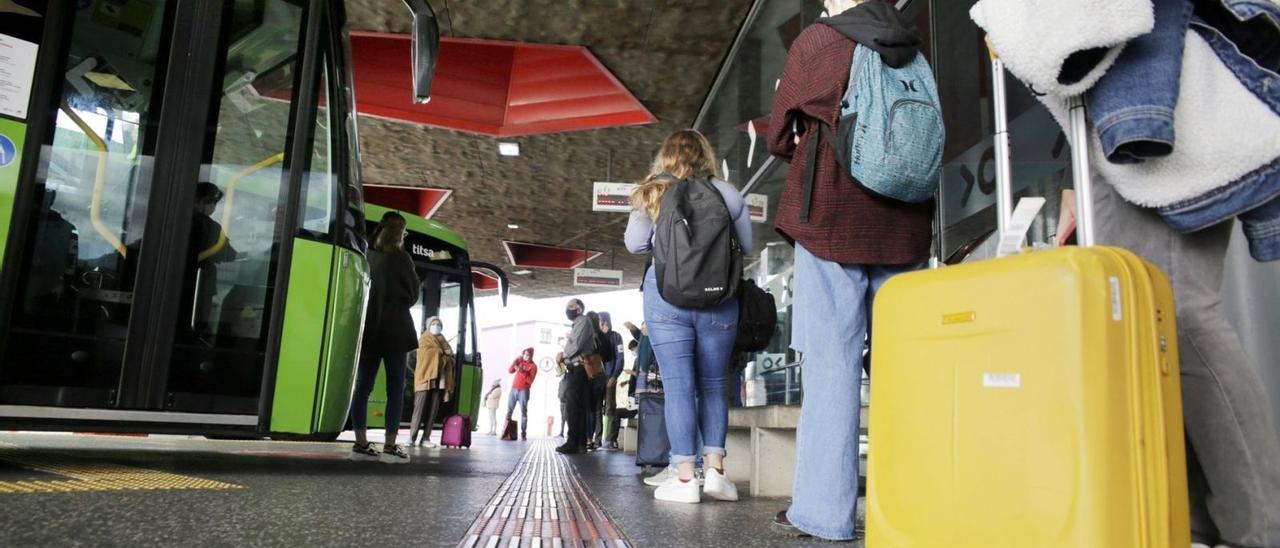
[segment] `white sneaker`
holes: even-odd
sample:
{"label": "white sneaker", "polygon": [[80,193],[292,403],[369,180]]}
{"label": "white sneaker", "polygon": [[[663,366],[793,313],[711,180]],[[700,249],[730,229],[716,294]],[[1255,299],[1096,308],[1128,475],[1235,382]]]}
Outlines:
{"label": "white sneaker", "polygon": [[727,476],[712,468],[707,468],[705,474],[705,479],[704,494],[712,498],[723,501],[737,501],[739,498],[737,489],[735,484],[727,478]]}
{"label": "white sneaker", "polygon": [[435,449],[441,447],[435,443],[428,440],[424,440],[419,443],[420,447],[428,449]]}
{"label": "white sneaker", "polygon": [[669,479],[657,488],[654,495],[655,499],[662,501],[689,504],[701,503],[701,491],[696,481],[691,480],[687,482],[683,482],[674,473]]}
{"label": "white sneaker", "polygon": [[673,467],[670,466],[665,468],[660,472],[652,476],[647,477],[643,480],[646,485],[654,487],[658,487],[664,484],[669,479],[677,476],[677,470]]}

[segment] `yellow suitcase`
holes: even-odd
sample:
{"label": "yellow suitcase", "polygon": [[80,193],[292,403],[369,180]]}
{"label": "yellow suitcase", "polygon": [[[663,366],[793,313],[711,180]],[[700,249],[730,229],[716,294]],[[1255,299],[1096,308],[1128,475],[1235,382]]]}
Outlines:
{"label": "yellow suitcase", "polygon": [[[872,548],[911,547],[993,547],[1182,548],[1191,546],[1174,304],[1170,283],[1158,269],[1125,250],[1104,246],[1045,251],[898,276],[888,282],[876,297],[872,348],[877,369],[872,387],[869,434],[867,545]],[[1088,177],[1077,177],[1082,240],[1092,243]],[[1075,101],[1072,124],[1074,138],[1084,135],[1083,105]],[[996,61],[996,102],[1003,109],[1003,67]],[[1081,147],[1073,147],[1076,165],[1088,165]],[[1006,168],[1000,182],[1002,193],[1009,188]]]}

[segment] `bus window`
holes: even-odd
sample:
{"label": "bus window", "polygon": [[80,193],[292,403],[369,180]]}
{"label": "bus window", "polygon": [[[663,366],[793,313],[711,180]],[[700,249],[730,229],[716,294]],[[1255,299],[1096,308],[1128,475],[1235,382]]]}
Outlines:
{"label": "bus window", "polygon": [[306,175],[306,182],[303,190],[302,203],[299,209],[301,229],[308,235],[318,238],[325,238],[329,235],[336,198],[335,178],[333,160],[331,153],[332,140],[330,108],[327,103],[329,78],[326,51],[317,65],[321,68],[320,83],[317,91],[318,105],[310,165]]}
{"label": "bus window", "polygon": [[13,402],[42,397],[42,387],[60,386],[56,396],[66,405],[105,403],[118,383],[133,300],[135,273],[145,223],[162,83],[172,17],[164,2],[140,3],[125,22],[101,3],[76,12],[66,38],[65,72],[50,118],[53,124],[37,174],[23,268],[0,376],[6,390],[0,401]]}
{"label": "bus window", "polygon": [[[265,359],[270,301],[275,284],[273,267],[282,237],[277,219],[287,197],[285,161],[286,144],[291,137],[290,109],[299,62],[296,58],[303,21],[302,3],[283,0],[236,0],[230,8],[233,13],[224,32],[222,89],[215,95],[216,128],[207,143],[201,180],[190,182],[197,185],[188,258],[169,379],[172,409],[218,412],[255,412]],[[321,153],[320,169],[328,163],[327,143]]]}
{"label": "bus window", "polygon": [[452,276],[443,281],[441,288],[439,315],[442,321],[445,335],[449,340],[456,353],[462,346],[461,342],[464,335],[461,315],[462,311],[462,288],[460,283]]}

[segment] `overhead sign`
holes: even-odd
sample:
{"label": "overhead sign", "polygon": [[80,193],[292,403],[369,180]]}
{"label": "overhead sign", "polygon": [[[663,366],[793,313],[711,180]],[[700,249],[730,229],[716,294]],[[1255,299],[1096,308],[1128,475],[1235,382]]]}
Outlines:
{"label": "overhead sign", "polygon": [[746,194],[745,201],[747,205],[751,221],[758,223],[765,223],[768,219],[768,203],[769,199],[767,195],[761,194]]}
{"label": "overhead sign", "polygon": [[630,196],[636,185],[631,183],[594,182],[592,210],[598,212],[612,212],[627,213],[631,212]]}
{"label": "overhead sign", "polygon": [[622,288],[623,271],[617,270],[604,270],[580,268],[574,269],[574,285],[581,287],[593,287]]}

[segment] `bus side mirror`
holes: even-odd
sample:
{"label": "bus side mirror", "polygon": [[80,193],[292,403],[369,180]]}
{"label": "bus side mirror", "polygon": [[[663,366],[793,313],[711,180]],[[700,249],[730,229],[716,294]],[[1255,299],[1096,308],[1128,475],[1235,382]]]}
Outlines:
{"label": "bus side mirror", "polygon": [[440,38],[438,22],[434,12],[426,0],[403,0],[413,16],[412,43],[412,80],[414,95],[413,101],[421,105],[430,101],[430,89],[437,63],[440,44]]}

